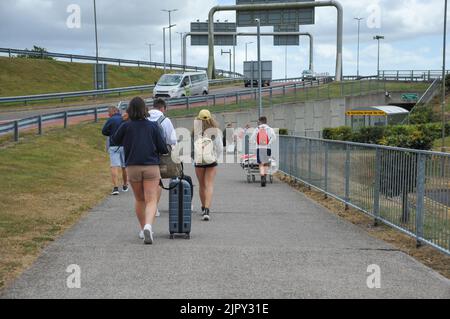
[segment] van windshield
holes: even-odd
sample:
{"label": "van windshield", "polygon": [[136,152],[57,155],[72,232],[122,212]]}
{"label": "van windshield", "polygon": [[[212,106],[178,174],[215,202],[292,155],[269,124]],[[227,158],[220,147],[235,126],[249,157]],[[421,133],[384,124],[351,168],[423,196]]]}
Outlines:
{"label": "van windshield", "polygon": [[182,76],[180,75],[163,75],[159,81],[158,84],[160,86],[174,86],[179,85],[182,79]]}

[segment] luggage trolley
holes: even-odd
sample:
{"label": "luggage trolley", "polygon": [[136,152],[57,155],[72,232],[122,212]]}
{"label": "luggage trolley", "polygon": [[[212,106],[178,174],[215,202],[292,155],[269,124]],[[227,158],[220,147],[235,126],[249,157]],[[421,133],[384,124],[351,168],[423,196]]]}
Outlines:
{"label": "luggage trolley", "polygon": [[[240,164],[242,168],[245,172],[246,178],[248,183],[256,183],[256,176],[260,175],[259,165],[257,162],[257,158],[256,145],[252,145],[250,142],[250,135],[245,135],[245,140],[243,144],[243,150],[241,154],[240,160]],[[272,157],[270,160],[270,167],[268,173],[269,181],[272,185],[274,180],[273,175],[276,170],[277,163]]]}

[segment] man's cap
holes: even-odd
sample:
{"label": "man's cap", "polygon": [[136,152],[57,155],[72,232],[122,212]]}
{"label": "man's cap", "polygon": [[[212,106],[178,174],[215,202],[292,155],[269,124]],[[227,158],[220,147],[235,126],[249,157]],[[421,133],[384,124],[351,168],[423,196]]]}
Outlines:
{"label": "man's cap", "polygon": [[200,112],[197,118],[197,119],[206,121],[207,120],[211,120],[212,118],[212,116],[209,110],[204,110],[200,111]]}

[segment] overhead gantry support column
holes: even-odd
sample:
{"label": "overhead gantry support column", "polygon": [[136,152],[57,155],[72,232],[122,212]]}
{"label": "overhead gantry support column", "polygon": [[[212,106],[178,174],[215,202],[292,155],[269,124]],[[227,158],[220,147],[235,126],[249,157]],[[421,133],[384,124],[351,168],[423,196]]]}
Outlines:
{"label": "overhead gantry support column", "polygon": [[245,5],[215,6],[210,10],[208,20],[208,45],[209,49],[208,70],[208,76],[211,80],[215,78],[214,38],[214,14],[221,11],[263,11],[276,10],[303,9],[319,7],[335,7],[337,10],[337,31],[336,70],[335,75],[337,83],[338,82],[342,81],[343,73],[343,6],[338,2],[333,0],[331,1],[316,1],[312,2],[290,3],[257,4]]}

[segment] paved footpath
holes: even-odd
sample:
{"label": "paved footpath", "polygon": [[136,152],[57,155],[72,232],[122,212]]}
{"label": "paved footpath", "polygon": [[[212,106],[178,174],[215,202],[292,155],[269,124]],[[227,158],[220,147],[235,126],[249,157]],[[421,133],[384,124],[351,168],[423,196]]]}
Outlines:
{"label": "paved footpath", "polygon": [[[211,223],[201,222],[199,215],[195,215],[192,240],[179,239],[172,241],[168,237],[167,193],[163,197],[162,216],[155,227],[156,241],[153,246],[145,246],[137,239],[138,227],[133,211],[132,193],[108,199],[59,239],[48,247],[34,265],[21,276],[10,288],[3,292],[2,298],[450,298],[450,281],[383,242],[370,237],[361,229],[337,217],[280,181],[265,189],[247,184],[239,166],[222,166],[218,177],[214,208]],[[66,269],[71,263],[81,266],[81,289],[68,289]],[[368,289],[367,284],[367,267],[375,263],[381,267],[381,289]]]}

